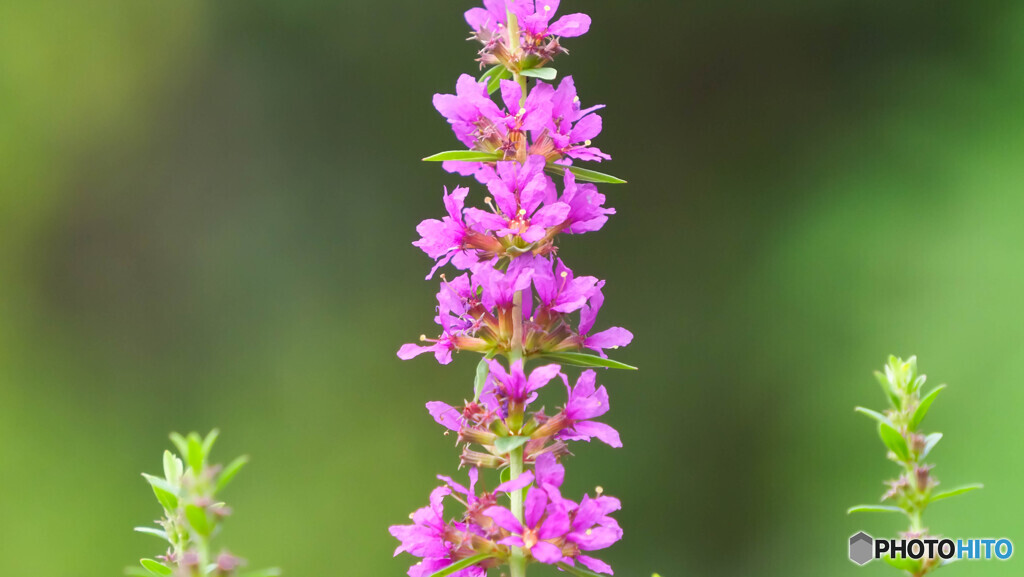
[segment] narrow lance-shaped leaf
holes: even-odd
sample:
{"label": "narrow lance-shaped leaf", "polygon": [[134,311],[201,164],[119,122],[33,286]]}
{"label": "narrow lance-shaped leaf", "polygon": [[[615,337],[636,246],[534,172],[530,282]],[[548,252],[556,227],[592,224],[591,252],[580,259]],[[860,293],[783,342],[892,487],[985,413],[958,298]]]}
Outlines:
{"label": "narrow lance-shaped leaf", "polygon": [[183,463],[171,451],[165,450],[163,458],[164,472],[165,478],[169,484],[175,487],[180,486],[180,482],[183,471]]}
{"label": "narrow lance-shaped leaf", "polygon": [[908,461],[910,457],[906,439],[892,426],[886,423],[879,423],[879,434],[885,445],[903,461]]}
{"label": "narrow lance-shaped leaf", "polygon": [[474,382],[474,400],[479,400],[481,394],[484,386],[485,386],[487,377],[489,373],[489,366],[487,362],[487,357],[481,359],[477,367]]}
{"label": "narrow lance-shaped leaf", "polygon": [[886,374],[875,370],[874,375],[884,391],[892,406],[897,409],[901,409],[901,403],[899,395],[894,392]]}
{"label": "narrow lance-shaped leaf", "polygon": [[199,534],[205,536],[209,536],[212,532],[213,526],[205,509],[193,504],[190,504],[185,506],[185,515],[191,527]]}
{"label": "narrow lance-shaped leaf", "polygon": [[165,480],[155,476],[146,474],[141,474],[151,486],[158,500],[167,511],[173,511],[177,508],[178,504],[177,488],[173,487]]}
{"label": "narrow lance-shaped leaf", "polygon": [[432,162],[455,161],[478,162],[493,162],[501,159],[502,155],[499,153],[468,150],[459,150],[457,151],[448,151],[442,152],[423,158],[422,161]]}
{"label": "narrow lance-shaped leaf", "polygon": [[861,407],[856,407],[855,412],[862,414],[869,417],[873,419],[879,423],[883,423],[891,427],[895,428],[893,424],[889,418],[882,414],[867,408]]}
{"label": "narrow lance-shaped leaf", "polygon": [[172,574],[172,570],[165,565],[152,559],[141,559],[140,564],[153,575],[160,577],[167,576]]}
{"label": "narrow lance-shaped leaf", "polygon": [[491,78],[496,74],[505,69],[504,65],[499,64],[490,68],[479,78],[478,82],[483,82],[487,81]]}
{"label": "narrow lance-shaped leaf", "polygon": [[218,477],[215,492],[218,492],[228,485],[234,477],[249,460],[248,455],[244,455],[237,458],[225,467]]}
{"label": "narrow lance-shaped leaf", "polygon": [[180,433],[172,432],[169,437],[172,442],[175,446],[178,451],[178,454],[183,458],[187,458],[188,450],[188,442]]}
{"label": "narrow lance-shaped leaf", "polygon": [[580,367],[593,368],[610,368],[628,370],[637,370],[637,367],[633,366],[611,359],[589,354],[572,352],[564,352],[560,353],[548,353],[541,355],[545,358],[559,361],[562,363]]}
{"label": "narrow lance-shaped leaf", "polygon": [[487,87],[488,94],[494,94],[500,87],[501,80],[509,80],[513,78],[513,74],[502,66],[502,69],[490,77]]}
{"label": "narrow lance-shaped leaf", "polygon": [[493,556],[490,554],[480,554],[463,559],[448,566],[432,574],[430,577],[445,577],[451,574],[486,560]]}
{"label": "narrow lance-shaped leaf", "polygon": [[530,438],[521,436],[511,436],[507,437],[499,437],[495,442],[495,447],[500,453],[504,454],[509,453],[529,442]]}
{"label": "narrow lance-shaped leaf", "polygon": [[543,68],[536,68],[524,70],[520,72],[520,75],[550,81],[554,80],[557,76],[557,70],[553,68],[541,67]]}
{"label": "narrow lance-shaped leaf", "polygon": [[925,443],[920,455],[920,459],[926,458],[939,441],[943,438],[943,433],[934,433],[925,437]]}
{"label": "narrow lance-shaped leaf", "polygon": [[203,468],[205,460],[205,455],[203,451],[203,444],[201,439],[197,433],[190,433],[187,438],[188,450],[186,458],[189,466],[195,475],[199,475]]}
{"label": "narrow lance-shaped leaf", "polygon": [[859,505],[851,508],[846,512],[849,514],[864,512],[891,513],[900,513],[904,514],[907,512],[903,509],[895,506],[873,505]]}
{"label": "narrow lance-shaped leaf", "polygon": [[168,536],[164,530],[148,527],[135,527],[134,531],[141,533],[149,534],[160,538],[164,540],[168,540]]}
{"label": "narrow lance-shaped leaf", "polygon": [[219,430],[215,428],[211,430],[203,441],[202,447],[204,456],[208,458],[211,453],[213,446],[220,434]]}
{"label": "narrow lance-shaped leaf", "polygon": [[553,164],[549,164],[545,166],[545,171],[553,175],[562,176],[567,169],[575,175],[577,181],[582,182],[598,183],[617,184],[625,184],[627,181],[614,176],[599,172],[574,166],[569,167]]}
{"label": "narrow lance-shaped leaf", "polygon": [[957,496],[983,488],[983,484],[974,484],[943,492],[933,495],[929,500],[929,502],[934,502]]}
{"label": "narrow lance-shaped leaf", "polygon": [[921,400],[912,417],[910,425],[911,430],[916,430],[927,414],[930,407],[939,394],[946,388],[946,385],[940,385],[931,391],[926,397]]}
{"label": "narrow lance-shaped leaf", "polygon": [[608,577],[603,575],[599,574],[579,565],[570,565],[566,563],[557,563],[557,567],[569,573],[578,577]]}

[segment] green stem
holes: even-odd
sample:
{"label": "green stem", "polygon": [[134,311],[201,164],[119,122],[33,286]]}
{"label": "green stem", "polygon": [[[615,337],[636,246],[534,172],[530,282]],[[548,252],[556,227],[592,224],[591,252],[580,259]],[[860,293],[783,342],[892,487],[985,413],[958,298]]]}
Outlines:
{"label": "green stem", "polygon": [[[524,355],[523,346],[522,291],[514,295],[512,315],[513,327],[512,341],[509,356],[510,363],[522,360]],[[526,552],[521,547],[513,547],[509,563],[511,577],[526,577]],[[520,52],[518,20],[511,10],[506,9],[509,49],[515,56]],[[524,471],[524,454],[523,447],[521,446],[509,453],[510,479],[517,479]],[[523,520],[523,489],[513,491],[510,495],[512,513],[522,524]],[[514,79],[522,88],[520,107],[525,105],[527,87],[526,78],[514,71]],[[521,431],[517,430],[512,432],[517,434]]]}
{"label": "green stem", "polygon": [[[522,303],[523,297],[522,292],[517,292],[514,296],[512,313],[513,325],[512,345],[510,353],[510,362],[514,362],[523,358],[522,322]],[[522,548],[514,547],[509,561],[511,577],[526,577],[526,559],[525,552]],[[523,447],[518,447],[509,453],[510,479],[517,479],[524,472],[524,456]],[[511,491],[510,497],[511,501],[511,511],[519,521],[523,523],[523,489]],[[518,429],[512,433],[519,433]]]}

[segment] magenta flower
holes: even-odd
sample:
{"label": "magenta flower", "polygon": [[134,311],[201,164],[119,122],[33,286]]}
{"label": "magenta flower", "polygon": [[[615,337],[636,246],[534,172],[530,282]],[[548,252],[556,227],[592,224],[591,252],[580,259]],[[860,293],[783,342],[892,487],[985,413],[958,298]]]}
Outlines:
{"label": "magenta flower", "polygon": [[456,94],[435,94],[433,98],[434,107],[445,117],[452,126],[457,138],[466,146],[472,148],[482,142],[500,142],[505,135],[497,132],[495,123],[503,120],[507,115],[490,99],[485,83],[479,83],[473,76],[462,74],[456,85]]}
{"label": "magenta flower", "polygon": [[580,234],[600,230],[607,221],[609,216],[616,213],[614,208],[604,208],[605,196],[599,193],[596,185],[587,183],[577,184],[575,176],[571,171],[566,170],[564,176],[564,191],[560,200],[570,206],[570,211],[565,221],[561,225],[562,231],[571,234]]}
{"label": "magenta flower", "polygon": [[412,516],[413,525],[398,525],[390,527],[389,532],[401,542],[394,552],[395,557],[404,551],[419,557],[428,558],[436,558],[443,557],[449,554],[451,546],[445,539],[447,525],[443,517],[443,499],[452,492],[446,487],[438,487],[431,492],[430,499],[430,505],[414,512]]}
{"label": "magenta flower", "polygon": [[580,375],[575,386],[571,389],[566,385],[569,390],[569,399],[563,412],[564,417],[569,425],[558,434],[558,438],[566,440],[577,440],[588,441],[592,438],[596,438],[614,448],[621,448],[622,444],[618,432],[609,425],[590,420],[603,415],[610,409],[608,394],[604,386],[596,387],[596,372],[592,370],[586,370]]}
{"label": "magenta flower", "polygon": [[592,499],[585,495],[578,508],[573,512],[570,531],[566,537],[566,542],[573,544],[577,550],[570,558],[579,562],[591,570],[600,573],[613,574],[612,568],[605,562],[582,553],[582,551],[593,551],[606,548],[621,540],[623,532],[618,523],[608,514],[621,508],[619,500],[612,497],[602,496]]}
{"label": "magenta flower", "polygon": [[499,397],[518,403],[530,403],[535,396],[535,392],[543,387],[560,373],[561,367],[555,364],[551,364],[538,367],[532,371],[528,378],[524,372],[524,364],[522,360],[518,360],[512,363],[510,371],[506,372],[501,363],[493,360],[487,360],[490,372],[486,390],[492,388]]}
{"label": "magenta flower", "polygon": [[552,23],[551,20],[559,8],[560,0],[527,0],[512,3],[511,9],[517,15],[523,32],[534,38],[541,39],[551,36],[570,37],[580,37],[589,30],[591,23],[591,18],[585,14],[579,13],[564,16]]}
{"label": "magenta flower", "polygon": [[484,338],[476,336],[478,332],[485,332],[484,326],[488,319],[474,317],[474,311],[480,308],[480,301],[477,292],[479,285],[472,282],[470,275],[464,274],[450,282],[443,281],[437,297],[438,303],[438,313],[434,320],[442,327],[442,333],[436,340],[421,336],[421,341],[432,343],[428,345],[405,344],[401,347],[398,353],[399,359],[408,360],[427,352],[432,352],[439,363],[446,364],[451,363],[453,350],[489,351],[493,347],[493,343]]}
{"label": "magenta flower", "polygon": [[561,259],[557,259],[554,272],[549,264],[538,266],[535,270],[533,277],[534,287],[542,305],[553,311],[561,313],[570,313],[581,309],[587,302],[597,289],[598,279],[592,276],[574,277],[572,271],[565,266]]}
{"label": "magenta flower", "polygon": [[553,564],[560,562],[563,557],[561,548],[553,542],[565,537],[571,529],[570,521],[567,513],[558,506],[548,508],[547,492],[538,487],[531,487],[524,502],[524,518],[522,524],[509,509],[501,506],[494,506],[485,510],[484,514],[492,518],[497,525],[510,532],[510,536],[497,542],[501,544],[521,547],[530,553],[534,559],[542,563]]}
{"label": "magenta flower", "polygon": [[632,341],[633,335],[630,331],[620,327],[615,327],[590,335],[598,313],[603,304],[604,298],[599,286],[595,292],[590,298],[588,304],[581,309],[581,318],[579,328],[580,339],[582,346],[593,350],[603,357],[607,356],[603,350],[626,346]]}
{"label": "magenta flower", "polygon": [[[550,158],[557,156],[566,156],[586,161],[598,161],[607,160],[611,157],[591,145],[591,140],[599,135],[602,129],[602,117],[592,113],[605,105],[596,105],[586,109],[582,109],[573,78],[567,75],[560,83],[557,89],[551,92],[551,120],[547,127],[547,137],[551,140],[550,144],[545,144],[544,135],[535,137],[535,148],[553,148],[554,152],[545,153]],[[538,83],[539,89],[544,83]]]}

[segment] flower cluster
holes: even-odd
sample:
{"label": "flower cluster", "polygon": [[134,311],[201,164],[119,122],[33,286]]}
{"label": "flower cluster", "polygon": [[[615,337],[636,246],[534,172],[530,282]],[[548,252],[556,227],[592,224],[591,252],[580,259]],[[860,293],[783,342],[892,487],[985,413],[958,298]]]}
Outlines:
{"label": "flower cluster", "polygon": [[[559,37],[576,37],[584,35],[590,28],[591,18],[584,14],[571,14],[555,19],[560,0],[484,0],[484,8],[472,8],[465,13],[465,18],[472,30],[471,39],[476,39],[483,45],[479,60],[482,65],[499,65],[510,71],[520,71],[540,66],[554,59],[557,54],[567,52],[559,43]],[[509,13],[516,18],[510,26]]]}
{"label": "flower cluster", "polygon": [[[194,432],[185,437],[175,433],[170,437],[182,457],[165,450],[163,461],[164,477],[143,474],[162,506],[164,515],[157,523],[160,528],[138,527],[136,531],[152,534],[168,542],[167,552],[152,559],[141,559],[142,575],[185,577],[212,575],[223,577],[235,576],[245,561],[224,550],[214,556],[211,547],[211,539],[219,531],[222,521],[232,513],[231,509],[216,498],[247,462],[249,457],[239,457],[225,467],[209,464],[209,455],[219,434],[216,428],[204,438]],[[265,576],[281,575],[279,569],[265,569],[257,574]],[[133,567],[130,574],[137,574]]]}
{"label": "flower cluster", "polygon": [[[881,439],[886,446],[888,459],[899,465],[901,472],[897,478],[886,482],[887,490],[881,497],[882,505],[863,505],[851,508],[849,512],[880,512],[901,513],[907,516],[910,526],[900,537],[907,540],[925,540],[930,538],[929,529],[923,525],[923,514],[929,504],[978,489],[982,485],[972,485],[945,491],[936,490],[939,484],[931,472],[934,466],[924,461],[943,437],[941,433],[924,434],[918,431],[933,402],[946,386],[941,385],[922,395],[927,376],[918,374],[916,356],[905,360],[891,356],[883,372],[877,372],[876,376],[891,406],[882,413],[859,407],[855,410],[877,422]],[[916,577],[926,576],[945,562],[937,555],[918,559],[891,557],[884,559],[890,564]]]}
{"label": "flower cluster", "polygon": [[[470,468],[468,488],[445,476],[437,477],[445,483],[431,493],[430,504],[412,514],[412,524],[391,527],[390,533],[401,542],[395,553],[407,552],[422,558],[408,573],[410,577],[425,577],[465,560],[477,560],[450,574],[483,577],[487,569],[509,563],[514,547],[524,551],[535,562],[573,568],[578,563],[593,571],[612,574],[611,566],[587,553],[606,548],[621,539],[622,531],[615,519],[608,515],[621,507],[619,499],[598,494],[594,497],[586,495],[578,502],[562,497],[560,490],[566,472],[551,452],[537,456],[534,472],[527,471],[515,480],[501,483],[492,491],[478,490],[479,470]],[[528,487],[521,515],[517,515],[508,508],[497,504],[500,496]],[[460,516],[450,518],[444,514],[444,502],[446,498],[456,502],[462,511]]]}
{"label": "flower cluster", "polygon": [[[524,577],[529,562],[544,563],[575,574],[612,573],[612,568],[590,554],[621,540],[622,530],[610,514],[619,509],[620,501],[601,493],[575,501],[562,496],[563,458],[571,454],[568,443],[595,439],[613,447],[622,447],[618,431],[597,419],[609,411],[608,391],[598,383],[596,368],[634,368],[607,357],[606,351],[630,344],[634,335],[620,326],[595,331],[606,281],[572,272],[558,253],[560,237],[599,231],[614,213],[595,184],[625,182],[573,164],[578,161],[602,161],[611,158],[591,143],[603,129],[597,106],[583,108],[571,76],[552,83],[558,72],[546,66],[562,49],[559,38],[580,36],[590,28],[590,18],[580,13],[557,17],[558,1],[488,0],[465,14],[473,36],[483,44],[479,61],[492,67],[479,79],[463,74],[453,94],[435,94],[434,104],[466,149],[441,153],[425,159],[442,162],[447,171],[473,177],[487,192],[470,204],[470,188],[446,189],[443,196],[446,216],[424,220],[417,228],[420,238],[413,243],[435,261],[427,280],[445,266],[456,270],[451,276],[441,273],[435,319],[441,334],[402,346],[397,356],[407,360],[429,351],[442,364],[451,363],[455,352],[480,353],[472,399],[457,407],[440,401],[426,404],[434,419],[457,438],[462,449],[460,464],[470,470],[468,488],[447,477],[431,494],[429,505],[411,514],[412,524],[391,526],[391,534],[401,542],[395,554],[406,552],[422,559],[409,570],[410,577],[445,575],[483,577],[488,569],[507,565],[509,577]],[[553,413],[536,403],[544,388],[558,379],[565,385],[566,400]],[[495,489],[483,490],[482,471],[498,470]],[[562,367],[585,367],[573,385]],[[445,505],[459,505],[460,514],[446,513]]]}
{"label": "flower cluster", "polygon": [[[571,165],[573,159],[600,162],[611,158],[592,144],[592,140],[602,131],[602,118],[593,112],[604,107],[600,105],[582,109],[572,76],[562,79],[557,88],[539,81],[527,96],[519,83],[505,79],[498,81],[504,109],[491,99],[487,81],[479,82],[471,76],[463,74],[458,81],[455,94],[438,94],[434,96],[434,106],[451,124],[456,137],[470,150],[495,154],[496,158],[524,163],[530,156],[541,156],[545,162],[560,165]],[[482,172],[483,163],[452,160],[443,163],[446,170],[464,175],[475,175],[484,185],[494,178],[494,172]]]}
{"label": "flower cluster", "polygon": [[[605,357],[604,351],[628,345],[634,336],[627,330],[617,326],[594,333],[593,328],[604,301],[602,289],[605,283],[591,276],[576,277],[560,259],[519,257],[504,271],[485,265],[451,280],[443,279],[437,297],[438,303],[436,321],[443,333],[437,338],[420,337],[428,345],[406,344],[398,351],[399,358],[408,359],[431,351],[442,365],[450,363],[454,351],[472,351],[492,357],[497,354],[510,354],[518,348],[527,359],[590,349]],[[516,294],[522,295],[522,306],[516,307]],[[521,327],[521,334],[514,335],[517,321]]]}

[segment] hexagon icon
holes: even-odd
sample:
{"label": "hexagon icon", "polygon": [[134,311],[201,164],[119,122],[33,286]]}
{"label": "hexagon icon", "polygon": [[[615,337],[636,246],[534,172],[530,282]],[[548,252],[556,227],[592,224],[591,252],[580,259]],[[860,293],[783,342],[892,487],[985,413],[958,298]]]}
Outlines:
{"label": "hexagon icon", "polygon": [[862,566],[873,560],[873,538],[869,535],[863,532],[859,532],[851,537],[849,541],[849,550],[850,560],[858,565]]}

